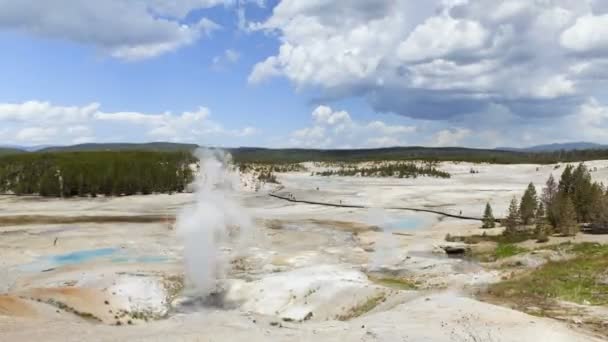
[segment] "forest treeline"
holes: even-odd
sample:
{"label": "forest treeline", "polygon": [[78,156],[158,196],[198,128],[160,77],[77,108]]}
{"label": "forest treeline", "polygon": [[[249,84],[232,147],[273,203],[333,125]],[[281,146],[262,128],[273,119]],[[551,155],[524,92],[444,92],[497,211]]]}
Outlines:
{"label": "forest treeline", "polygon": [[425,147],[393,147],[389,148],[345,150],[288,149],[241,148],[227,149],[233,156],[234,161],[238,163],[297,163],[309,161],[328,162],[347,162],[384,161],[388,160],[397,161],[444,161],[505,164],[551,164],[561,162],[575,162],[604,159],[608,159],[608,149],[596,149],[547,152],[531,152],[509,151],[452,147],[429,148]]}
{"label": "forest treeline", "polygon": [[[242,147],[222,149],[231,154],[236,163],[292,164],[310,161],[315,162],[346,162],[381,161],[391,160],[396,161],[444,161],[503,164],[520,164],[524,163],[539,164],[551,164],[561,162],[577,162],[602,159],[608,159],[608,148],[599,147],[594,149],[553,151],[549,152],[539,152],[453,147],[430,147],[410,146],[367,149],[339,149],[331,150],[309,149],[275,149]],[[160,142],[141,144],[126,144],[122,143],[106,144],[85,144],[70,146],[47,147],[38,152],[63,152],[122,151],[191,152],[197,149],[199,145]],[[0,149],[0,154],[30,153],[22,150],[11,149]]]}
{"label": "forest treeline", "polygon": [[397,163],[381,165],[376,165],[367,167],[349,166],[345,166],[335,170],[329,170],[315,173],[316,175],[325,176],[330,176],[334,175],[343,176],[380,177],[415,178],[419,176],[426,176],[440,178],[450,178],[450,174],[436,168],[435,163],[429,162],[422,165],[418,165],[412,162],[407,162],[403,163]]}
{"label": "forest treeline", "polygon": [[35,194],[43,196],[62,197],[109,195],[115,196],[141,194],[180,192],[193,180],[193,174],[190,165],[198,160],[189,152],[118,151],[96,151],[94,152],[66,152],[13,154],[0,156],[0,192],[20,195]]}

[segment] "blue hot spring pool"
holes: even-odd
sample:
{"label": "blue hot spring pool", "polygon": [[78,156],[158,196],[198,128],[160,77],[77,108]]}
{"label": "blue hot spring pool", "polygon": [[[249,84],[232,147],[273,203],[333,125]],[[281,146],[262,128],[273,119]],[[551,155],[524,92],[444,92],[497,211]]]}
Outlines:
{"label": "blue hot spring pool", "polygon": [[421,215],[413,214],[409,215],[391,215],[385,219],[384,223],[379,226],[385,231],[399,231],[414,230],[424,228],[430,225],[432,220],[425,215]]}
{"label": "blue hot spring pool", "polygon": [[168,257],[151,255],[143,256],[130,256],[123,250],[119,248],[101,248],[97,249],[83,250],[62,254],[52,255],[38,257],[36,261],[18,267],[22,270],[35,272],[47,270],[67,265],[71,265],[106,259],[114,263],[160,263],[168,261]]}

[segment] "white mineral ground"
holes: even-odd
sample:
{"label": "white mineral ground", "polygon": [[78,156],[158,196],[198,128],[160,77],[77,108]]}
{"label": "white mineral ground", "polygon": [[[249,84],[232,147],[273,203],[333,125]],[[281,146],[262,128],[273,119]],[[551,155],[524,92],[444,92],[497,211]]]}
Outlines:
{"label": "white mineral ground", "polygon": [[[224,290],[216,299],[217,306],[199,304],[180,289],[183,272],[183,247],[168,218],[193,200],[193,194],[158,195],[111,198],[42,199],[34,197],[0,196],[0,220],[29,215],[32,222],[26,225],[10,225],[4,220],[0,229],[0,305],[0,341],[318,341],[598,341],[602,339],[566,321],[553,320],[478,301],[469,294],[471,288],[501,280],[500,268],[490,269],[459,259],[450,259],[436,253],[446,235],[480,234],[479,223],[427,214],[393,210],[336,208],[288,202],[267,196],[268,184],[254,193],[253,177],[247,177],[244,189],[236,197],[255,219],[255,230],[245,245],[226,244],[220,250],[233,263],[220,285]],[[554,170],[554,165],[497,165],[458,163],[441,163],[440,168],[453,174],[451,179],[426,178],[408,179],[310,176],[316,167],[310,162],[308,172],[277,174],[284,188],[278,193],[293,194],[297,199],[378,207],[431,208],[457,214],[480,217],[486,202],[490,201],[498,218],[502,216],[510,198],[520,195],[531,180],[539,191],[551,172],[558,178],[563,167]],[[419,283],[418,291],[387,288],[369,275],[398,275]],[[60,223],[65,217],[114,216],[126,222]],[[608,182],[608,161],[588,161],[594,180]],[[89,250],[100,255],[75,261],[65,253]],[[574,240],[608,242],[608,236],[578,235]],[[131,219],[144,216],[161,217],[159,222],[141,223]],[[54,223],[37,222],[34,216],[55,217]],[[415,221],[422,225],[414,230],[399,227]],[[564,238],[552,238],[549,243],[561,242]],[[53,260],[52,256],[63,255],[65,259]],[[377,305],[362,309],[369,301]],[[385,227],[385,231],[377,231],[373,226]],[[471,167],[480,172],[471,175]]]}

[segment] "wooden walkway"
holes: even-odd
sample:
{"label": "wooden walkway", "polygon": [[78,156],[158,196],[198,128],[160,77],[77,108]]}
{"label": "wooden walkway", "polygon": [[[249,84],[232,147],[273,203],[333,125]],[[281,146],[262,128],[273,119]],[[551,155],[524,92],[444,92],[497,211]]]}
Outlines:
{"label": "wooden walkway", "polygon": [[[326,206],[330,207],[347,208],[366,209],[371,207],[362,205],[346,204],[331,203],[327,202],[322,202],[303,200],[292,199],[292,198],[279,195],[273,193],[269,193],[269,196],[294,203],[301,203],[305,204]],[[482,221],[482,218],[452,214],[436,210],[419,208],[403,207],[382,207],[382,209],[391,210],[399,210],[419,212],[424,212],[431,213],[448,217],[466,220]],[[495,219],[496,222],[500,222],[500,219]]]}

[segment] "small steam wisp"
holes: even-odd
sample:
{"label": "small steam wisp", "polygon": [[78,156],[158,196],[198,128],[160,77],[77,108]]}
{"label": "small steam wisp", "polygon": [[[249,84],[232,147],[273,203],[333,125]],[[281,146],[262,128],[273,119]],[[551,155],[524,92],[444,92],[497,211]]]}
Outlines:
{"label": "small steam wisp", "polygon": [[183,241],[184,245],[185,275],[189,285],[201,296],[206,296],[213,292],[218,286],[218,280],[223,278],[229,264],[226,256],[222,254],[221,245],[238,236],[245,231],[249,231],[252,225],[250,217],[234,197],[235,190],[240,186],[240,179],[238,173],[229,167],[231,156],[218,151],[206,150],[197,150],[196,154],[200,161],[200,169],[194,183],[195,193],[195,203],[183,210],[177,217],[176,226],[177,232]]}

